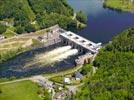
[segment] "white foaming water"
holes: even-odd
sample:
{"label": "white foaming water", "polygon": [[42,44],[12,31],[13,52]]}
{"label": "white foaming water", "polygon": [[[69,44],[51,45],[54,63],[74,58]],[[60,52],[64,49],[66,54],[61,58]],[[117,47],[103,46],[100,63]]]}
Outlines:
{"label": "white foaming water", "polygon": [[53,50],[44,54],[37,55],[35,58],[39,60],[43,59],[48,58],[54,57],[63,53],[71,49],[71,46],[63,46],[65,47],[60,47]]}
{"label": "white foaming water", "polygon": [[63,60],[68,58],[69,57],[77,54],[78,52],[78,50],[76,49],[71,49],[71,46],[63,46],[65,47],[60,47],[48,52],[37,55],[35,57],[32,62],[30,62],[24,67],[29,67],[35,65],[35,64],[39,64],[39,66],[41,65],[45,65],[54,64],[52,63],[63,61]]}
{"label": "white foaming water", "polygon": [[73,49],[71,50],[70,50],[60,55],[55,57],[56,58],[51,59],[54,61],[61,61],[73,55],[75,55],[79,52],[78,51],[77,49]]}

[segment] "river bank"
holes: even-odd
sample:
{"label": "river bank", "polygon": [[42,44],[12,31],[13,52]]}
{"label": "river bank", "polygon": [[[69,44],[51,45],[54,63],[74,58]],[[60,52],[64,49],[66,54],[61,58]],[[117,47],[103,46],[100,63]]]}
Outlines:
{"label": "river bank", "polygon": [[134,13],[134,1],[132,0],[125,1],[121,0],[123,1],[115,0],[105,0],[104,3],[104,7],[105,7],[116,10],[120,11],[124,11]]}

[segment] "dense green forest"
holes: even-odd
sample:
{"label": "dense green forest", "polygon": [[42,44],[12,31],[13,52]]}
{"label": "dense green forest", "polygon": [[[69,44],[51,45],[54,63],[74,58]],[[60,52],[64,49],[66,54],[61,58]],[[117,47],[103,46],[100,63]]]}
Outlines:
{"label": "dense green forest", "polygon": [[75,100],[134,100],[134,27],[123,32],[117,36],[108,44],[101,50],[93,64],[94,64],[94,66],[98,68],[96,73],[92,76],[91,75],[87,76],[88,78],[85,83],[85,84],[77,94],[75,97]]}
{"label": "dense green forest", "polygon": [[105,6],[110,8],[119,10],[123,11],[127,11],[134,12],[134,0],[105,0],[104,5]]}
{"label": "dense green forest", "polygon": [[[14,27],[15,29],[14,31],[18,33],[31,32],[41,29],[45,28],[58,24],[62,27],[69,30],[77,30],[77,19],[73,19],[73,14],[74,14],[73,10],[68,4],[66,0],[0,0],[0,34],[5,33],[7,28]],[[84,18],[85,16],[81,14],[78,14],[81,16],[78,18]]]}

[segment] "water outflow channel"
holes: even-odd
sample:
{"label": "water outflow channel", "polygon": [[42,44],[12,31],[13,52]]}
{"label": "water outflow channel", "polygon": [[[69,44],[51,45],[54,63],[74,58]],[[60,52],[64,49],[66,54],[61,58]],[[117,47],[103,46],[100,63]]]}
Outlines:
{"label": "water outflow channel", "polygon": [[69,46],[61,46],[60,44],[56,44],[56,45],[48,47],[40,48],[30,51],[24,53],[18,56],[13,59],[2,64],[0,64],[1,69],[0,70],[0,77],[10,77],[14,76],[17,77],[26,76],[35,75],[43,73],[47,73],[56,72],[70,68],[74,67],[75,65],[75,60],[79,54],[77,49],[73,49],[72,47],[68,45]]}
{"label": "water outflow channel", "polygon": [[42,67],[44,65],[52,65],[56,63],[64,60],[71,56],[75,55],[79,52],[78,51],[77,49],[72,49],[72,47],[70,46],[62,46],[64,47],[59,47],[53,50],[48,52],[35,55],[36,56],[32,59],[34,60],[30,62],[24,66],[26,68],[31,67],[36,64],[39,64],[38,67]]}

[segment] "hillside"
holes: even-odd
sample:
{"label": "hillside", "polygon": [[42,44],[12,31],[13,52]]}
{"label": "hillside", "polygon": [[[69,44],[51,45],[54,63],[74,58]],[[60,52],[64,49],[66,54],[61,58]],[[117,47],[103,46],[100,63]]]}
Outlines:
{"label": "hillside", "polygon": [[37,1],[33,0],[28,0],[29,3],[32,9],[35,13],[36,14],[42,14],[48,12],[46,13],[51,13],[52,12],[57,13],[63,15],[69,16],[73,15],[73,9],[67,4],[65,0],[35,0]]}
{"label": "hillside", "polygon": [[105,0],[104,4],[105,6],[110,8],[119,10],[124,11],[134,12],[134,0]]}
{"label": "hillside", "polygon": [[19,33],[31,32],[45,28],[58,24],[62,27],[66,29],[70,29],[75,30],[77,29],[77,21],[73,19],[72,20],[73,14],[73,9],[67,4],[66,0],[1,0],[0,3],[0,26],[3,28],[0,28],[0,34],[5,34],[3,33],[7,31],[5,30],[12,27],[15,29],[12,31]]}
{"label": "hillside", "polygon": [[20,20],[25,20],[34,21],[35,17],[36,17],[34,13],[29,5],[28,1],[26,0],[1,0],[0,3],[0,18],[1,20],[7,18],[13,18],[17,21]]}
{"label": "hillside", "polygon": [[133,100],[134,98],[134,85],[133,87],[134,81],[134,43],[134,28],[130,29],[129,29],[123,32],[114,38],[112,42],[110,43],[104,48],[101,51],[94,62],[94,66],[95,66],[98,68],[96,73],[92,76],[86,76],[88,77],[85,84],[81,89],[79,93],[78,92],[74,100],[89,100],[90,97],[90,100]]}

